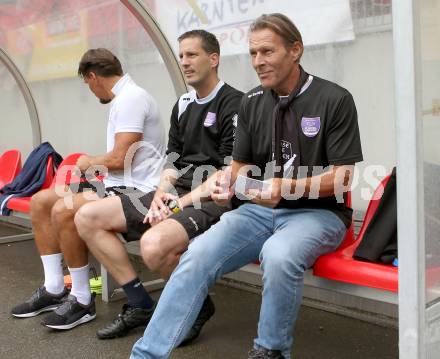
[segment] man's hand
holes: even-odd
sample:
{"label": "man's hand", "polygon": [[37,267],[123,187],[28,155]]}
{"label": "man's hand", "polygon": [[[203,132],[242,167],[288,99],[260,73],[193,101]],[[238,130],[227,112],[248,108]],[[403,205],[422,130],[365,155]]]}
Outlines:
{"label": "man's hand", "polygon": [[152,227],[170,216],[172,213],[166,204],[170,200],[175,200],[179,203],[179,207],[182,208],[180,202],[179,197],[173,195],[169,193],[164,192],[162,189],[158,188],[155,193],[154,197],[151,203],[150,208],[148,212],[143,221],[143,223],[149,223]]}
{"label": "man's hand", "polygon": [[81,155],[78,159],[76,163],[76,165],[82,173],[85,173],[90,166],[92,166],[91,161],[91,157],[86,155]]}
{"label": "man's hand", "polygon": [[282,194],[281,188],[282,184],[282,178],[272,178],[272,179],[265,181],[270,183],[269,189],[265,191],[261,191],[254,189],[249,190],[247,193],[252,202],[266,207],[272,208],[276,207],[282,198],[281,194]]}
{"label": "man's hand", "polygon": [[219,205],[222,206],[227,206],[234,194],[231,183],[231,165],[224,170],[217,172],[217,178],[213,183],[211,187],[211,199]]}

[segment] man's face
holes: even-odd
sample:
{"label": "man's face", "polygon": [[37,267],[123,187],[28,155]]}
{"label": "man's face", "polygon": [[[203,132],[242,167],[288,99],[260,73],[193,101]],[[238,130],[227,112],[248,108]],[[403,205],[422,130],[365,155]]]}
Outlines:
{"label": "man's face", "polygon": [[202,40],[197,37],[191,37],[182,40],[179,45],[179,52],[180,64],[186,80],[187,84],[194,87],[203,83],[212,73],[218,63],[218,54],[208,54],[202,47]]}
{"label": "man's face", "polygon": [[251,56],[252,64],[259,78],[261,85],[265,88],[269,88],[281,95],[288,95],[290,91],[288,84],[293,72],[298,65],[295,61],[299,58],[302,48],[298,41],[290,48],[286,48],[282,38],[270,29],[262,29],[250,33],[249,38],[249,51]]}
{"label": "man's face", "polygon": [[108,94],[101,82],[100,77],[95,74],[96,73],[90,72],[84,78],[84,82],[88,85],[91,92],[95,94],[95,95],[99,100],[101,104],[106,104],[110,102],[111,102],[111,98],[108,98]]}

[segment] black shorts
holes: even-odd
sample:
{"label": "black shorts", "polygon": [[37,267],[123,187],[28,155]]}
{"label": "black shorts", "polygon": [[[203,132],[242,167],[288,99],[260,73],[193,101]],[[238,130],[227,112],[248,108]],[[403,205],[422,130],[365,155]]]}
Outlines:
{"label": "black shorts", "polygon": [[106,187],[102,181],[95,181],[90,183],[88,182],[84,182],[72,184],[68,185],[73,193],[82,193],[86,191],[90,190],[96,193],[100,198],[104,198],[117,195],[128,191],[131,192],[137,189],[133,187],[121,186],[112,186]]}
{"label": "black shorts", "polygon": [[[127,227],[127,232],[122,234],[127,241],[131,241],[140,240],[140,238],[151,226],[147,223],[142,223],[149,209],[155,193],[154,191],[147,193],[134,189],[131,191],[123,191],[126,192],[118,195],[121,199],[124,214],[126,219]],[[219,206],[213,201],[201,202],[201,208],[198,209],[191,206],[186,207],[177,213],[172,214],[167,218],[173,219],[180,223],[186,231],[190,240],[201,234],[208,229],[219,220],[221,215],[231,208]],[[190,191],[177,187],[176,189],[179,197]]]}

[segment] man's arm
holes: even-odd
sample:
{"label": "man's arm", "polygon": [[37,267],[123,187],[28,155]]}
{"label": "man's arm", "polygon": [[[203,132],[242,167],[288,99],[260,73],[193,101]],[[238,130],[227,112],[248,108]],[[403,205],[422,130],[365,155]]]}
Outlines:
{"label": "man's arm", "polygon": [[198,203],[207,201],[211,199],[211,189],[217,179],[218,174],[222,171],[217,170],[201,184],[190,192],[180,198],[179,201],[180,207],[183,208],[188,206],[197,204]]}
{"label": "man's arm", "polygon": [[299,179],[274,178],[270,180],[271,185],[269,190],[264,192],[252,190],[248,192],[252,198],[252,202],[268,207],[275,207],[283,197],[288,197],[295,194],[296,198],[304,197],[317,198],[335,196],[342,196],[344,192],[349,192],[354,171],[354,165],[341,165],[339,166],[334,166],[329,170],[321,174],[305,178]]}
{"label": "man's arm", "polygon": [[127,152],[131,145],[137,142],[142,140],[143,133],[131,132],[122,132],[115,134],[115,142],[113,150],[103,155],[93,156],[84,155],[79,158],[77,162],[77,165],[82,172],[86,172],[87,169],[92,166],[103,166],[110,170],[124,170],[124,163]]}
{"label": "man's arm", "polygon": [[291,179],[283,179],[283,184],[289,188],[291,193],[294,193],[297,189],[301,192],[302,188],[304,193],[302,197],[327,197],[340,195],[348,191],[351,185],[352,177],[354,170],[354,165],[342,165],[340,166],[333,166],[330,170],[318,175],[297,180]]}
{"label": "man's arm", "polygon": [[218,171],[215,177],[215,181],[213,180],[210,184],[211,199],[219,205],[223,206],[227,206],[230,202],[234,194],[233,186],[241,169],[249,164],[233,160],[231,166],[227,167],[224,171]]}

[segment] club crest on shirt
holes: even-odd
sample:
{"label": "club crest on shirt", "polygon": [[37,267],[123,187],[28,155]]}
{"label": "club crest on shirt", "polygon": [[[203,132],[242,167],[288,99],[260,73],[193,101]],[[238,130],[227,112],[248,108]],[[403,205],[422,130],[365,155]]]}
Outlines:
{"label": "club crest on shirt", "polygon": [[321,117],[302,117],[301,121],[301,125],[302,131],[306,137],[315,137],[319,132],[321,123],[320,118]]}
{"label": "club crest on shirt", "polygon": [[204,125],[205,127],[209,127],[213,125],[216,121],[216,114],[212,112],[208,112],[204,121]]}

